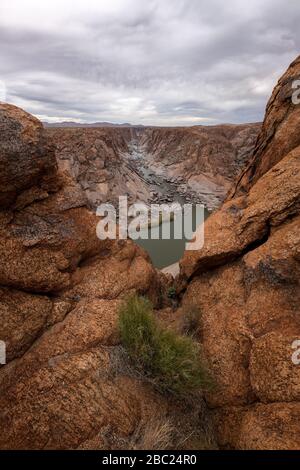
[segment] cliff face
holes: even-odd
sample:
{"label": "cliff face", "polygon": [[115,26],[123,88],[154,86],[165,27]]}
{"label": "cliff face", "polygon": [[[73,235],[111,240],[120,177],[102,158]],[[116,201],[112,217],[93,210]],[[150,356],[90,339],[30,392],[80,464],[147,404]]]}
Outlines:
{"label": "cliff face", "polygon": [[44,185],[54,172],[56,165],[56,161],[53,150],[49,146],[44,136],[42,128],[33,116],[29,117],[24,125],[24,112],[18,108],[12,107],[5,108],[1,105],[0,110],[1,115],[0,126],[0,151],[1,155],[0,166],[0,203],[1,207],[6,207],[10,205],[15,201],[18,194],[33,186],[38,182]]}
{"label": "cliff face", "polygon": [[300,76],[300,58],[298,58],[279,81],[268,104],[266,115],[253,158],[246,172],[239,180],[229,199],[218,212],[212,215],[205,224],[205,243],[201,250],[187,251],[181,261],[181,274],[180,285],[183,290],[183,305],[196,303],[202,312],[203,330],[203,345],[217,383],[216,390],[206,396],[208,404],[213,410],[220,446],[242,449],[298,449],[300,445],[299,421],[300,417],[300,366],[292,362],[294,340],[300,340],[300,318],[299,314],[300,284],[300,106],[293,105],[291,99],[293,79]]}
{"label": "cliff face", "polygon": [[[131,203],[138,201],[151,202],[153,192],[157,191],[157,187],[153,186],[150,175],[159,177],[159,185],[172,182],[175,191],[185,198],[194,195],[210,208],[217,208],[224,199],[228,189],[241,169],[249,162],[261,124],[236,125],[183,128],[84,128],[47,128],[45,132],[54,145],[59,167],[63,170],[67,170],[85,193],[92,207],[96,207],[102,202],[116,203],[119,195],[127,195]],[[132,152],[132,142],[135,146],[134,156]]]}
{"label": "cliff face", "polygon": [[160,289],[159,279],[146,254],[131,242],[117,241],[100,242],[96,236],[97,217],[85,207],[86,199],[69,177],[57,172],[53,149],[47,144],[41,123],[14,106],[0,104],[1,141],[0,146],[0,186],[1,190],[0,219],[0,339],[7,344],[7,364],[0,369],[0,449],[13,449],[112,448],[129,447],[132,436],[155,416],[163,421],[172,411],[167,401],[138,379],[126,372],[126,365],[120,353],[117,329],[117,311],[123,296],[135,291],[148,296],[156,303]]}
{"label": "cliff face", "polygon": [[251,160],[248,167],[242,172],[229,196],[233,197],[247,192],[258,180],[262,176],[281,160],[281,159],[300,144],[299,125],[299,110],[292,102],[292,94],[294,91],[292,84],[294,80],[299,79],[299,56],[290,66],[286,72],[280,79],[272,94],[267,106],[265,120]]}
{"label": "cliff face", "polygon": [[171,178],[178,178],[190,190],[197,192],[202,198],[204,202],[208,201],[214,207],[219,206],[237,176],[250,160],[261,125],[257,124],[247,124],[243,125],[232,125],[198,126],[187,128],[150,128],[143,130],[141,142],[148,157],[151,167]]}
{"label": "cliff face", "polygon": [[143,180],[128,166],[127,162],[122,156],[129,151],[128,143],[136,137],[136,130],[132,128],[115,128],[46,128],[45,134],[54,146],[59,168],[67,171],[85,194],[90,204],[93,208],[104,202],[117,203],[119,195],[127,195],[131,203],[138,200],[147,201],[150,197],[150,190]]}

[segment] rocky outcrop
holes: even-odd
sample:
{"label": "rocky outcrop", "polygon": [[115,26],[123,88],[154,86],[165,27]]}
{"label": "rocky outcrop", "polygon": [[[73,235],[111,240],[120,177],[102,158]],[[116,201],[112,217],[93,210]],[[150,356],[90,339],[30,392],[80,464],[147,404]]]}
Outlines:
{"label": "rocky outcrop", "polygon": [[47,180],[51,175],[56,165],[56,162],[53,150],[50,149],[44,136],[42,126],[37,119],[32,116],[28,117],[24,111],[12,106],[8,108],[4,105],[0,103],[0,152],[1,156],[0,165],[0,206],[5,207],[13,203],[19,193],[34,186],[38,181],[42,187],[48,184]]}
{"label": "rocky outcrop", "polygon": [[[119,195],[127,195],[130,203],[141,201],[147,203],[152,201],[154,192],[168,184],[168,194],[171,190],[187,200],[202,201],[210,210],[218,207],[224,199],[230,186],[239,172],[249,162],[261,124],[236,125],[202,126],[187,128],[137,128],[131,127],[117,128],[47,128],[46,133],[54,145],[59,167],[63,170],[67,170],[74,180],[85,193],[91,206],[95,207],[103,202],[117,203]],[[158,181],[154,185],[156,177]]]}
{"label": "rocky outcrop", "polygon": [[138,131],[131,127],[97,128],[74,128],[46,128],[45,133],[55,149],[55,153],[60,169],[69,173],[80,189],[86,196],[90,206],[95,208],[102,203],[108,202],[118,204],[118,197],[127,195],[130,203],[138,201],[147,201],[150,197],[150,189],[142,178],[131,168],[123,157],[124,153],[128,152],[128,144],[136,135]]}
{"label": "rocky outcrop", "polygon": [[270,99],[267,105],[266,116],[251,160],[248,167],[242,172],[229,196],[232,197],[246,192],[255,184],[258,179],[280,161],[286,155],[300,144],[299,127],[299,108],[292,103],[292,95],[294,91],[292,87],[293,81],[299,79],[300,72],[299,67],[300,60],[299,56],[290,66],[286,72],[280,79],[274,90]]}
{"label": "rocky outcrop", "polygon": [[[53,149],[49,144],[38,121],[19,109],[9,105],[1,105],[0,114],[1,141],[0,146],[0,170],[1,191],[0,216],[0,339],[7,344],[7,364],[0,369],[0,449],[28,449],[127,448],[132,446],[132,437],[145,428],[154,416],[159,420],[171,419],[176,407],[176,417],[184,424],[185,412],[184,407],[174,406],[131,372],[119,346],[117,323],[117,313],[122,298],[132,291],[147,295],[157,305],[160,291],[160,279],[145,253],[130,241],[100,241],[96,235],[97,217],[86,208],[86,198],[69,177],[57,172]],[[198,415],[190,413],[192,420]]]}
{"label": "rocky outcrop", "polygon": [[277,85],[267,108],[265,120],[251,164],[222,208],[208,219],[205,225],[205,242],[201,249],[186,252],[180,264],[181,271],[178,289],[182,290],[184,307],[196,303],[202,313],[203,345],[216,381],[216,389],[207,395],[206,399],[214,417],[219,444],[224,447],[243,449],[297,449],[300,445],[299,421],[300,417],[300,366],[292,363],[293,342],[300,337],[300,318],[299,314],[300,286],[300,144],[299,136],[300,120],[300,107],[291,103],[291,81],[300,74],[300,57],[291,66]]}
{"label": "rocky outcrop", "polygon": [[215,208],[220,206],[233,182],[237,176],[250,160],[261,125],[257,124],[202,126],[197,126],[186,128],[146,128],[141,134],[141,144],[148,156],[149,164],[154,171],[164,175],[169,179],[180,182],[179,191],[195,192],[209,208]]}

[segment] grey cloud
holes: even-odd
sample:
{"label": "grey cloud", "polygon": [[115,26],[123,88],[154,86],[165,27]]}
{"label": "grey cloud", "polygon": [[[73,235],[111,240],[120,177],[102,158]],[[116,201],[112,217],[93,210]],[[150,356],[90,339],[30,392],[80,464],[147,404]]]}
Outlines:
{"label": "grey cloud", "polygon": [[45,19],[36,15],[32,0],[1,0],[0,13],[0,40],[1,46],[0,79],[6,83],[8,100],[45,119],[68,118],[90,122],[100,120],[116,122],[125,121],[164,125],[184,125],[221,122],[241,122],[261,120],[267,99],[277,79],[298,53],[300,10],[298,0],[266,0],[253,0],[247,3],[236,0],[221,1],[185,0],[118,0],[109,3],[91,0],[79,0],[72,3],[64,2],[55,11],[50,0],[43,1]]}

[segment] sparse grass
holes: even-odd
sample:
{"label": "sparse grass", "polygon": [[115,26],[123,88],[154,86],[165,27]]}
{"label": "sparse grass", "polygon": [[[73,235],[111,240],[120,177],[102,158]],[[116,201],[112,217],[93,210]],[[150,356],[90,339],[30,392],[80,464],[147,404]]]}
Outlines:
{"label": "sparse grass", "polygon": [[130,449],[135,450],[166,450],[172,448],[173,440],[175,432],[175,428],[167,418],[158,418],[154,417],[146,423],[144,427],[138,429],[133,437],[131,442]]}
{"label": "sparse grass", "polygon": [[182,314],[183,318],[182,329],[182,333],[186,335],[197,337],[201,336],[202,330],[202,313],[200,308],[194,304],[184,306]]}
{"label": "sparse grass", "polygon": [[119,320],[119,328],[122,342],[130,357],[134,362],[137,368],[142,371],[161,392],[169,392],[181,397],[206,388],[211,384],[203,362],[198,344],[191,338],[177,335],[172,331],[160,327],[154,317],[151,304],[147,299],[133,295],[121,306]]}
{"label": "sparse grass", "polygon": [[122,342],[132,360],[137,360],[139,365],[144,369],[147,370],[151,367],[155,345],[155,340],[157,327],[153,316],[151,303],[145,298],[134,295],[129,298],[122,306],[120,310],[119,321],[119,329]]}

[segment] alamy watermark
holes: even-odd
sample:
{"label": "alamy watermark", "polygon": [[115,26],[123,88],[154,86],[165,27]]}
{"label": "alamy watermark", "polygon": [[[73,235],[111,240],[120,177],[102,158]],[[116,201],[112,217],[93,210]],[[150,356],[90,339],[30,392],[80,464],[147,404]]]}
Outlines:
{"label": "alamy watermark", "polygon": [[293,354],[292,355],[292,361],[294,365],[300,365],[300,338],[299,340],[295,340],[292,344],[292,349],[295,350]]}
{"label": "alamy watermark", "polygon": [[294,80],[292,84],[292,89],[295,90],[292,94],[292,101],[294,105],[296,105],[300,104],[300,79],[296,80]]}
{"label": "alamy watermark", "polygon": [[0,340],[0,365],[5,365],[6,363],[6,343],[4,341]]}
{"label": "alamy watermark", "polygon": [[204,219],[205,207],[201,204],[184,204],[182,207],[179,203],[167,204],[152,204],[149,206],[144,203],[136,203],[129,206],[127,196],[119,196],[119,205],[117,209],[111,204],[105,203],[98,206],[96,213],[101,219],[97,225],[97,235],[100,240],[111,239],[125,239],[129,238],[133,240],[144,239],[162,239],[166,240],[171,239],[184,239],[188,241],[185,249],[192,250],[198,250],[202,248],[204,243]]}

